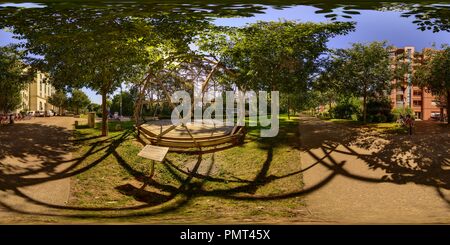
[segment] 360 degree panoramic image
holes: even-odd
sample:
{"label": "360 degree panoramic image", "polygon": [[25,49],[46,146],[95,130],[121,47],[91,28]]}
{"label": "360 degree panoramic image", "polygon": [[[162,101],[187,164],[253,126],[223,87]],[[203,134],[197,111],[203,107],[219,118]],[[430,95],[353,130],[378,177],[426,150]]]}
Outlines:
{"label": "360 degree panoramic image", "polygon": [[0,224],[255,224],[285,225],[314,224],[450,224],[450,4],[440,1],[234,1],[35,1],[1,1],[0,6]]}

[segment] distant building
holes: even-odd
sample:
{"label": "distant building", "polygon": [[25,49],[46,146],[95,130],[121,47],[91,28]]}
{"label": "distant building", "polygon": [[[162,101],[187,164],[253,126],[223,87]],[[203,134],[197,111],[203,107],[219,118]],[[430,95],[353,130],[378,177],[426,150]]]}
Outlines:
{"label": "distant building", "polygon": [[[402,48],[396,48],[390,52],[392,61],[406,62],[410,64],[409,72],[405,75],[403,79],[393,80],[392,83],[394,86],[390,96],[393,108],[405,108],[410,107],[414,112],[416,119],[428,120],[439,117],[445,114],[447,110],[442,106],[441,99],[426,88],[421,88],[412,84],[412,75],[416,67],[422,63],[424,59],[424,55],[428,49],[424,49],[421,53],[415,52],[415,48],[410,46]],[[392,62],[394,70],[396,62]]]}
{"label": "distant building", "polygon": [[46,75],[41,72],[37,72],[37,73],[32,82],[21,92],[22,98],[22,104],[20,108],[16,110],[16,112],[25,111],[39,111],[56,110],[56,107],[52,105],[48,102],[48,98],[56,92],[55,88],[50,84],[46,80]]}

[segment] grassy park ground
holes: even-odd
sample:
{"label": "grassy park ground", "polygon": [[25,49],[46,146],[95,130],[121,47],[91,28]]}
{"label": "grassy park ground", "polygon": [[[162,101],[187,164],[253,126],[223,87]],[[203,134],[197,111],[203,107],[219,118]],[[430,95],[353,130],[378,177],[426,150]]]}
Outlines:
{"label": "grassy park ground", "polygon": [[39,118],[3,127],[0,132],[1,147],[0,170],[3,174],[0,178],[0,221],[6,223],[236,223],[302,223],[306,222],[345,223],[448,223],[450,216],[448,205],[450,198],[449,172],[450,150],[450,131],[448,126],[436,122],[418,121],[413,136],[394,123],[364,124],[342,120],[322,120],[305,115],[289,119],[284,114],[280,118],[280,132],[276,138],[259,138],[259,127],[249,127],[245,144],[202,156],[174,153],[169,153],[165,162],[156,164],[154,178],[149,178],[150,162],[136,155],[145,146],[137,139],[131,122],[122,122],[122,130],[116,130],[117,122],[109,122],[110,133],[108,137],[100,137],[100,128],[90,129],[81,124],[73,131],[73,124],[77,118]]}
{"label": "grassy park ground", "polygon": [[[128,217],[133,217],[133,222],[189,223],[194,222],[208,223],[249,222],[269,222],[302,221],[307,220],[308,213],[301,198],[296,196],[285,198],[270,198],[274,196],[298,192],[303,186],[301,170],[298,127],[298,118],[292,116],[290,121],[285,115],[280,117],[280,134],[274,138],[259,138],[259,127],[250,127],[243,145],[221,151],[200,156],[174,153],[168,153],[166,162],[155,164],[155,173],[152,179],[148,178],[150,170],[150,161],[137,156],[138,152],[143,148],[143,144],[138,141],[132,128],[132,122],[123,123],[123,131],[114,131],[116,123],[110,123],[111,132],[107,138],[99,137],[99,129],[80,128],[75,130],[76,156],[85,158],[76,168],[84,170],[73,178],[71,196],[69,206],[78,207],[83,210],[82,215],[98,219],[111,218],[124,219],[130,221]],[[195,175],[191,172],[199,160],[201,161]],[[80,210],[73,210],[68,212],[75,215],[80,214]]]}

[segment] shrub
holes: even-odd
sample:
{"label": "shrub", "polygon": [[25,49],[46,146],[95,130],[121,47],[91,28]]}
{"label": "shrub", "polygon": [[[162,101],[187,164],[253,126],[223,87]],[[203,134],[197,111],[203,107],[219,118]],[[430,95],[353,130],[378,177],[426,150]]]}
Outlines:
{"label": "shrub", "polygon": [[413,110],[409,107],[405,107],[407,108],[397,108],[393,109],[391,113],[393,114],[393,120],[398,120],[400,117],[400,115],[407,116],[405,115],[410,115],[413,119],[415,116]]}
{"label": "shrub", "polygon": [[330,113],[327,111],[323,111],[325,112],[320,112],[319,115],[318,115],[320,119],[324,119],[326,120],[331,118]]}
{"label": "shrub", "polygon": [[[394,121],[394,116],[391,112],[391,103],[389,99],[381,99],[379,100],[369,100],[367,104],[366,111],[367,109],[367,122],[371,122],[375,123],[382,122],[389,122]],[[362,120],[362,118],[359,119]]]}
{"label": "shrub", "polygon": [[337,104],[336,106],[331,109],[330,110],[329,112],[332,118],[339,119],[351,119],[353,114],[358,114],[359,111],[358,106],[353,103],[352,103],[349,101],[345,101],[345,102]]}

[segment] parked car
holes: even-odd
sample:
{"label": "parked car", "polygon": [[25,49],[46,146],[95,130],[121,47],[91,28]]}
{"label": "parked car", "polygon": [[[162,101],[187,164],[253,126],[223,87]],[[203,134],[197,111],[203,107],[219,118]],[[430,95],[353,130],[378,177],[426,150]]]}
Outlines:
{"label": "parked car", "polygon": [[74,116],[75,115],[74,112],[69,111],[65,111],[65,113],[64,111],[62,115],[65,116]]}
{"label": "parked car", "polygon": [[54,116],[54,112],[52,110],[48,110],[47,109],[46,114],[45,116],[50,117]]}
{"label": "parked car", "polygon": [[45,115],[45,111],[35,111],[35,116],[38,117],[44,117]]}
{"label": "parked car", "polygon": [[441,114],[440,113],[432,112],[430,116],[432,120],[433,119],[436,120],[440,120],[441,118]]}
{"label": "parked car", "polygon": [[27,115],[31,116],[35,116],[35,111],[29,111],[28,110]]}

